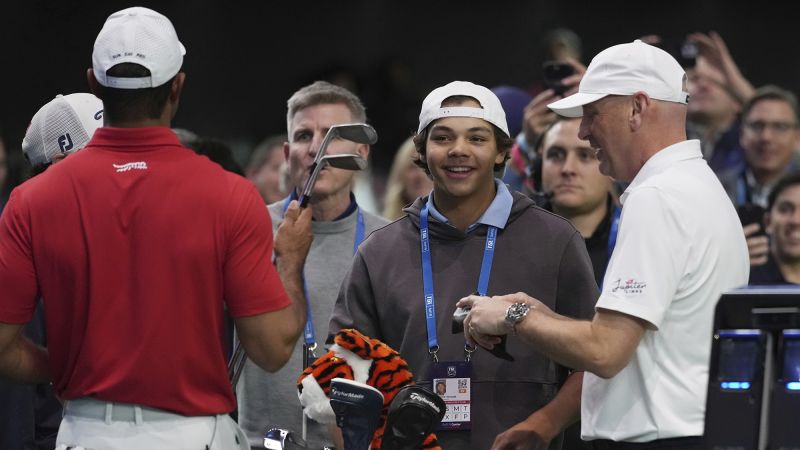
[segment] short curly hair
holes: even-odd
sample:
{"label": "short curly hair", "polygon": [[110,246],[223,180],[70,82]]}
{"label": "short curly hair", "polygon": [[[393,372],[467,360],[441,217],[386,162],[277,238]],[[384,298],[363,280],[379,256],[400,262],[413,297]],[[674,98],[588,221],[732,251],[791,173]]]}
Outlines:
{"label": "short curly hair", "polygon": [[[490,124],[492,128],[496,143],[497,148],[499,153],[505,153],[504,160],[500,163],[494,165],[494,172],[500,172],[505,168],[506,162],[510,159],[511,149],[515,141],[494,124]],[[418,157],[414,158],[414,163],[425,171],[429,175],[431,174],[426,161],[426,144],[429,132],[434,122],[433,122],[420,132],[414,135],[413,140]],[[457,95],[446,98],[441,105],[443,107],[462,105],[470,101],[478,101],[474,98],[469,96]]]}

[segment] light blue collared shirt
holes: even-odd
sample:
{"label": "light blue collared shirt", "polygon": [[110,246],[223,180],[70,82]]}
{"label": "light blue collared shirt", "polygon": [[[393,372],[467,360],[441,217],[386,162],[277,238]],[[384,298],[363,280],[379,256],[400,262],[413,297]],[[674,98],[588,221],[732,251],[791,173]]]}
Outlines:
{"label": "light blue collared shirt", "polygon": [[[493,226],[499,229],[504,229],[510,215],[513,202],[513,197],[505,184],[499,179],[495,177],[495,182],[497,190],[496,195],[492,202],[478,220],[467,228],[466,232],[470,233],[481,224],[489,226]],[[433,199],[433,191],[431,191],[427,201],[427,205],[430,215],[438,221],[442,223],[449,224],[448,219],[436,209]]]}

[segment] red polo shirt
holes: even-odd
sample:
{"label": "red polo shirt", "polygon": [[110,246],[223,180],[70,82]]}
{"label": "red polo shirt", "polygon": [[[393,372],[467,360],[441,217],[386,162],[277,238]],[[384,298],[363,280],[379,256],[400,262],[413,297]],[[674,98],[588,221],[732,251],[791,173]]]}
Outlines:
{"label": "red polo shirt", "polygon": [[236,405],[227,374],[221,332],[223,328],[223,298],[233,317],[249,316],[284,308],[290,303],[271,261],[272,232],[269,214],[255,188],[248,181],[183,147],[169,127],[135,129],[99,128],[87,147],[15,189],[0,219],[0,322],[25,323],[31,319],[38,295],[44,299],[51,367],[57,394],[66,399],[89,396],[104,400],[147,405],[189,415],[203,415],[230,412]]}

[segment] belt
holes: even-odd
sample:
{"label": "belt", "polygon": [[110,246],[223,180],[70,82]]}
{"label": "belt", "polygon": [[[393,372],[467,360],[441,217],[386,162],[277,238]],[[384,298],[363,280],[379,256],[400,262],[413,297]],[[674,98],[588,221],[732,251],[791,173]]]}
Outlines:
{"label": "belt", "polygon": [[[130,422],[153,421],[164,421],[184,419],[188,417],[186,416],[158,409],[140,405],[109,402],[88,398],[81,398],[67,401],[64,410],[64,415],[69,415],[96,420],[105,421],[107,417],[112,421]],[[136,417],[140,414],[139,418]]]}
{"label": "belt", "polygon": [[620,442],[602,439],[596,440],[586,441],[586,446],[591,449],[596,450],[641,450],[650,449],[654,450],[661,449],[704,449],[702,436],[694,436],[690,437],[667,438],[646,442]]}

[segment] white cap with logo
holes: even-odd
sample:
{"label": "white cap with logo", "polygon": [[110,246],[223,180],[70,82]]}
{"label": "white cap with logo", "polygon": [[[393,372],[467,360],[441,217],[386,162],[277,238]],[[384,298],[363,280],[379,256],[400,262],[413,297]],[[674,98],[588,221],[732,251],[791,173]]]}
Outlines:
{"label": "white cap with logo", "polygon": [[679,63],[667,52],[657,47],[635,40],[634,42],[612,46],[597,54],[592,60],[580,83],[578,92],[548,105],[551,110],[564,117],[581,117],[583,113],[583,106],[610,95],[631,95],[640,91],[647,93],[652,99],[687,104],[689,95],[685,91],[686,75]]}
{"label": "white cap with logo", "polygon": [[[432,121],[445,117],[473,117],[485,120],[501,129],[506,135],[510,137],[506,119],[505,112],[499,99],[492,91],[485,87],[464,81],[454,81],[446,85],[435,89],[423,100],[419,121],[418,133],[422,132]],[[453,96],[467,96],[476,99],[482,108],[466,107],[442,107],[442,101]]]}
{"label": "white cap with logo", "polygon": [[[144,7],[132,7],[116,12],[109,16],[95,41],[92,59],[95,78],[103,86],[121,89],[136,89],[157,87],[172,79],[180,70],[186,50],[178,39],[176,32],[170,20],[162,14]],[[107,70],[120,63],[136,63],[146,68],[152,73],[149,77],[132,78],[114,77],[106,75]]]}
{"label": "white cap with logo", "polygon": [[64,96],[59,95],[39,109],[32,119],[22,143],[22,151],[32,166],[52,163],[55,155],[72,153],[84,147],[94,133],[97,128],[103,126],[103,105],[100,99],[89,93],[76,93]]}

